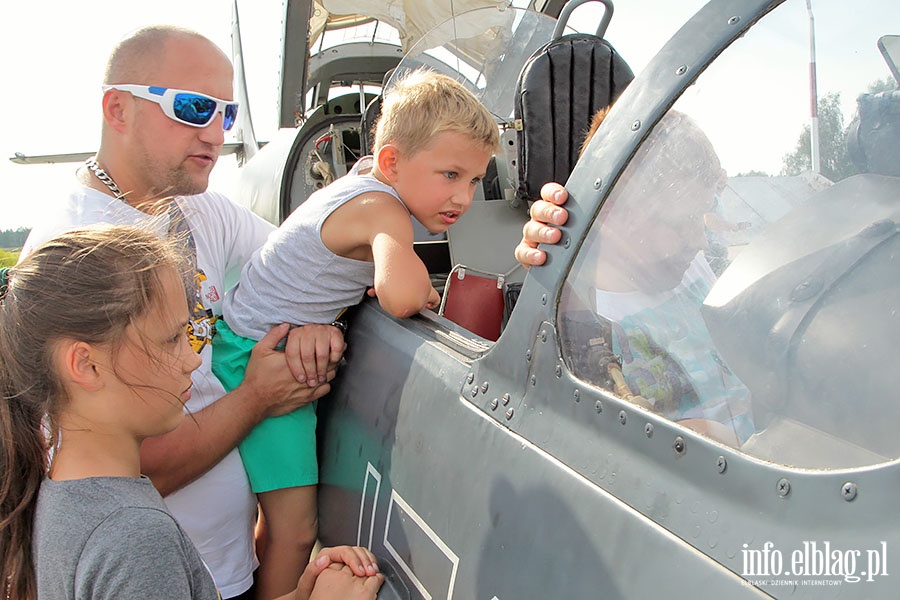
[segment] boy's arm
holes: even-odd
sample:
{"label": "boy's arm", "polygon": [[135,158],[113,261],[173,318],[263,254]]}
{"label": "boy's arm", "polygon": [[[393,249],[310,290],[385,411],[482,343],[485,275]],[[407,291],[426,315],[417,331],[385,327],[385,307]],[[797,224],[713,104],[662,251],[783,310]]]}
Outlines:
{"label": "boy's arm", "polygon": [[430,277],[424,264],[414,251],[414,233],[409,213],[398,203],[392,199],[377,210],[371,210],[372,217],[369,221],[369,236],[375,268],[375,292],[381,306],[392,315],[399,318],[409,317],[427,306],[433,308],[439,300],[439,296],[431,284]]}

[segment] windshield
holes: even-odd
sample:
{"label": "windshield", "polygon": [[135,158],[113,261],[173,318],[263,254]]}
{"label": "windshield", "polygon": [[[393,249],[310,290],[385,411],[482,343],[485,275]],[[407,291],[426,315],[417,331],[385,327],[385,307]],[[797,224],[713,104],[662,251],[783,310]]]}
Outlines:
{"label": "windshield", "polygon": [[896,227],[900,216],[900,95],[878,41],[900,24],[900,7],[886,0],[850,5],[843,2],[790,0],[770,13],[723,53],[697,80],[654,128],[611,190],[567,278],[558,309],[563,355],[575,375],[626,400],[758,458],[798,467],[846,469],[900,458],[898,376],[894,338],[900,333],[900,290],[894,258],[900,250]]}
{"label": "windshield", "polygon": [[543,14],[518,8],[500,6],[473,10],[457,15],[432,29],[419,41],[403,59],[391,77],[392,82],[409,71],[424,67],[449,75],[466,85],[502,123],[513,119],[516,83],[523,66],[532,54],[551,39],[557,21]]}

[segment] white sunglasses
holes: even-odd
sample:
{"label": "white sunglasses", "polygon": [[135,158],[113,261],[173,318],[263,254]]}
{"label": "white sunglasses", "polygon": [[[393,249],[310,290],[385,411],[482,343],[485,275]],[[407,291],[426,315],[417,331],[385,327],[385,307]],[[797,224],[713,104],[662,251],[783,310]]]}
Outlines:
{"label": "white sunglasses", "polygon": [[166,88],[155,86],[128,84],[119,84],[102,86],[103,93],[109,90],[116,90],[128,92],[136,97],[151,101],[160,105],[165,115],[180,123],[195,127],[206,127],[214,120],[217,113],[221,112],[223,116],[223,130],[230,130],[234,124],[238,109],[238,103],[219,99],[191,91]]}

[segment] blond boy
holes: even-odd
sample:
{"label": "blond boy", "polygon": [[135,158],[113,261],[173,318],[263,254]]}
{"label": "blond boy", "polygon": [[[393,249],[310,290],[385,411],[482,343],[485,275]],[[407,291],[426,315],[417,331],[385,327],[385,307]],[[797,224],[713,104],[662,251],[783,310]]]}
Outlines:
{"label": "blond boy", "polygon": [[[213,370],[227,387],[240,385],[252,345],[276,324],[332,323],[345,307],[357,304],[371,287],[384,310],[397,317],[408,317],[427,307],[434,308],[440,301],[426,268],[413,249],[414,236],[411,215],[432,233],[444,232],[465,213],[499,143],[497,124],[485,107],[464,87],[448,77],[425,71],[410,73],[386,92],[375,132],[374,156],[362,160],[346,175],[311,196],[270,237],[244,268],[239,285],[225,298],[224,313],[213,353]],[[257,580],[259,598],[273,597],[293,589],[316,538],[316,488],[318,472],[315,450],[315,411],[310,405],[293,413],[262,422],[239,447],[266,524],[266,548]]]}

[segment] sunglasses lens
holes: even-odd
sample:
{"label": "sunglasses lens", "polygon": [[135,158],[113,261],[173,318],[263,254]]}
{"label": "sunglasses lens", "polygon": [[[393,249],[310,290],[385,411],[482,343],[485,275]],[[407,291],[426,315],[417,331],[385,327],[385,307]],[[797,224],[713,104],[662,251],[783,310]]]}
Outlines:
{"label": "sunglasses lens", "polygon": [[238,108],[238,104],[227,104],[224,111],[223,126],[224,130],[230,130],[233,126],[235,122],[237,114]]}
{"label": "sunglasses lens", "polygon": [[187,123],[203,126],[207,124],[214,118],[217,106],[217,104],[215,100],[199,95],[183,93],[175,95],[173,107],[174,113],[177,118]]}

